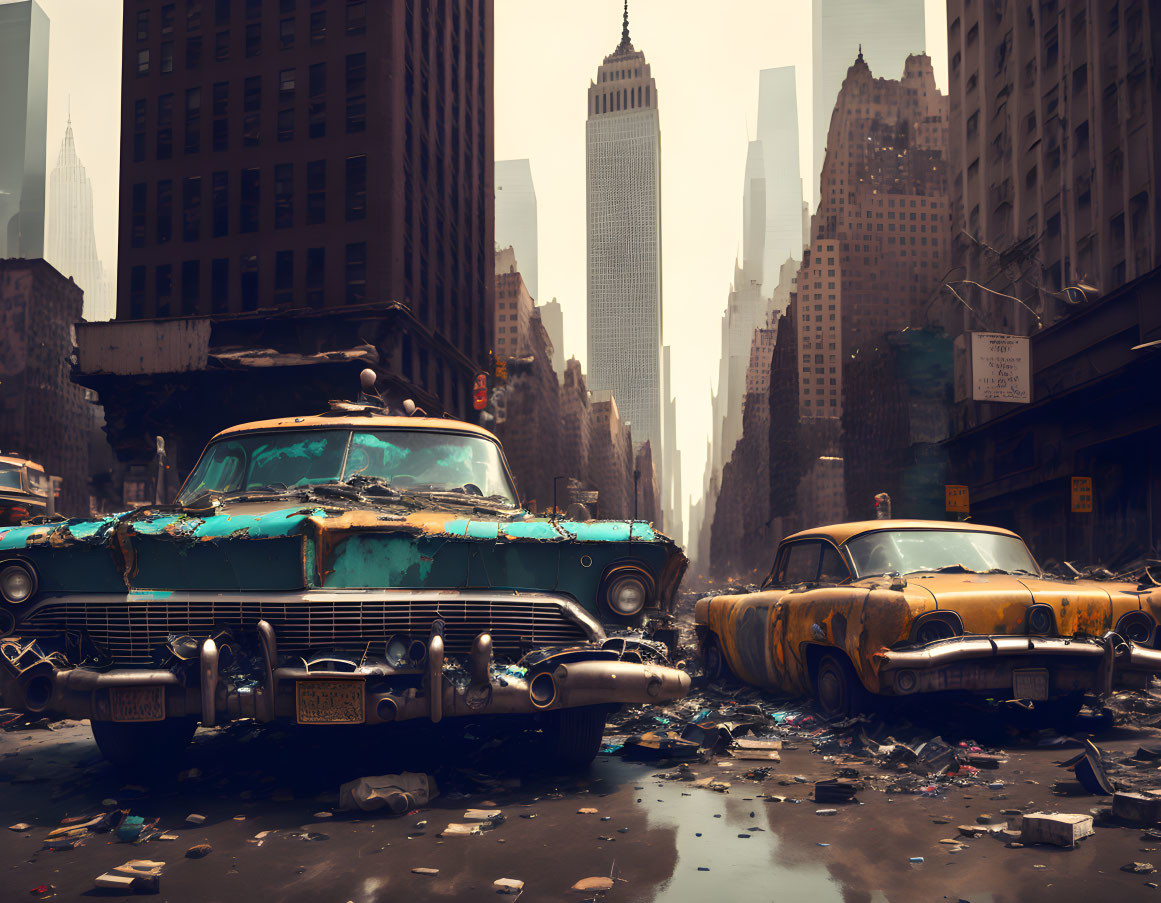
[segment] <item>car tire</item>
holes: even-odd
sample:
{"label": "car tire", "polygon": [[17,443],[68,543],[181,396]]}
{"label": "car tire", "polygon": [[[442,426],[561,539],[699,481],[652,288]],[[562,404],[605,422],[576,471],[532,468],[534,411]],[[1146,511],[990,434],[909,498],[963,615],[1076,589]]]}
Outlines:
{"label": "car tire", "polygon": [[119,767],[139,767],[153,764],[167,765],[180,755],[191,740],[198,725],[197,718],[172,718],[164,721],[144,723],[123,723],[107,721],[91,721],[91,729],[98,748],[106,760]]}
{"label": "car tire", "polygon": [[708,681],[712,682],[731,677],[731,672],[717,636],[709,633],[702,645],[701,650],[702,667],[703,672]]}
{"label": "car tire", "polygon": [[814,682],[815,698],[822,713],[828,717],[844,717],[866,710],[870,698],[849,661],[843,656],[832,654],[826,654],[819,660]]}
{"label": "car tire", "polygon": [[606,719],[606,708],[601,706],[584,707],[556,710],[546,714],[541,724],[548,755],[554,764],[569,769],[580,769],[588,766],[598,753],[603,739]]}

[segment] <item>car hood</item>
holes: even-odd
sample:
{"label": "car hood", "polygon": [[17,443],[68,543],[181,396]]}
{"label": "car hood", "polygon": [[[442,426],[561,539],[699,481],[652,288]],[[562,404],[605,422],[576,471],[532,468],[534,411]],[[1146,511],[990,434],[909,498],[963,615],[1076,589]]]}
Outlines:
{"label": "car hood", "polygon": [[123,592],[127,590],[300,590],[306,588],[404,587],[409,588],[495,588],[566,592],[580,599],[593,598],[605,568],[616,561],[636,560],[652,572],[665,597],[672,598],[687,562],[675,543],[645,522],[614,521],[556,522],[517,510],[481,511],[462,505],[435,506],[294,504],[275,500],[222,506],[202,512],[147,508],[100,518],[0,530],[0,555],[11,551],[31,560],[40,573],[42,589],[51,592]]}
{"label": "car hood", "polygon": [[938,609],[954,611],[960,618],[967,633],[990,635],[1024,633],[1027,609],[1034,604],[1045,604],[1052,608],[1060,635],[1100,635],[1111,628],[1124,613],[1141,608],[1141,597],[1130,584],[1071,581],[1008,575],[967,573],[963,574],[913,574],[907,577],[908,588],[921,588],[931,596]]}

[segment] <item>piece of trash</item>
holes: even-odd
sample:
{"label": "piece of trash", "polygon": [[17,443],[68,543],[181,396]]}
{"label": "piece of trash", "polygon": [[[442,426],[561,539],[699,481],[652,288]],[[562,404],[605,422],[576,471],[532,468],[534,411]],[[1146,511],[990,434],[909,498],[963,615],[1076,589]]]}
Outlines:
{"label": "piece of trash", "polygon": [[581,808],[577,810],[577,814],[587,815],[592,814],[597,814],[598,810],[595,808]]}
{"label": "piece of trash", "polygon": [[1021,825],[1021,834],[1020,841],[1025,844],[1034,843],[1043,843],[1072,848],[1076,846],[1077,841],[1094,834],[1093,817],[1089,815],[1038,812],[1023,815]]}
{"label": "piece of trash", "polygon": [[[498,809],[469,809],[464,813],[463,818],[466,821],[492,821],[501,816],[502,811]],[[416,827],[426,823],[416,824]]]}
{"label": "piece of trash", "polygon": [[365,777],[343,784],[339,792],[339,808],[344,810],[359,809],[363,811],[373,811],[386,807],[392,815],[400,816],[427,804],[438,795],[438,788],[432,775],[405,772],[404,773]]}
{"label": "piece of trash", "polygon": [[520,894],[525,884],[522,880],[509,878],[502,878],[494,881],[493,886],[499,893],[506,894]]}
{"label": "piece of trash", "polygon": [[466,836],[481,834],[483,830],[481,823],[451,823],[441,832],[439,836]]}
{"label": "piece of trash", "polygon": [[438,875],[440,870],[436,868],[421,867],[411,868],[411,873],[426,876],[434,876]]}
{"label": "piece of trash", "polygon": [[654,731],[628,737],[623,743],[626,754],[644,758],[695,758],[699,752],[699,743],[693,740],[683,739],[681,735],[674,731]]}
{"label": "piece of trash", "polygon": [[124,816],[116,830],[116,837],[119,842],[126,843],[131,843],[136,841],[141,835],[145,827],[144,818],[140,816]]}
{"label": "piece of trash", "polygon": [[1083,743],[1083,749],[1080,754],[1061,763],[1061,767],[1071,767],[1081,785],[1090,793],[1097,795],[1112,795],[1116,790],[1108,777],[1101,760],[1100,750],[1091,741],[1086,739]]}
{"label": "piece of trash", "polygon": [[100,888],[129,890],[135,893],[153,893],[158,890],[160,877],[165,863],[160,861],[142,860],[131,860],[95,878],[95,885]]}
{"label": "piece of trash", "polygon": [[826,809],[820,809],[815,811],[815,814],[821,816],[832,816],[837,814],[837,809],[828,808]]}
{"label": "piece of trash", "polygon": [[191,814],[186,817],[186,822],[193,824],[203,824],[206,820],[206,816],[199,814]]}
{"label": "piece of trash", "polygon": [[188,859],[198,859],[203,858],[212,852],[212,846],[207,843],[201,843],[188,848],[185,854]]}
{"label": "piece of trash", "polygon": [[1113,794],[1113,813],[1116,818],[1138,824],[1156,824],[1161,822],[1161,795],[1154,792],[1143,793],[1117,792]]}
{"label": "piece of trash", "polygon": [[781,740],[771,740],[765,741],[739,738],[735,740],[729,752],[732,757],[742,760],[758,760],[776,763],[780,761]]}
{"label": "piece of trash", "polygon": [[21,822],[13,825],[9,826],[9,830],[16,832],[21,832],[29,830],[32,826],[29,824]]}
{"label": "piece of trash", "polygon": [[1137,874],[1150,874],[1156,872],[1156,868],[1151,863],[1139,862],[1131,862],[1121,867],[1121,871]]}
{"label": "piece of trash", "polygon": [[167,833],[163,833],[155,837],[154,839],[160,841],[175,841],[179,839],[179,835]]}
{"label": "piece of trash", "polygon": [[333,812],[323,810],[318,812],[314,813],[313,817],[317,819],[327,819],[333,817]]}
{"label": "piece of trash", "polygon": [[863,782],[847,778],[835,778],[816,782],[814,786],[814,799],[816,803],[839,802],[847,802],[852,800],[857,792],[863,789]]}
{"label": "piece of trash", "polygon": [[571,889],[578,892],[601,892],[610,890],[614,885],[614,880],[610,877],[589,877],[576,882]]}
{"label": "piece of trash", "polygon": [[920,864],[925,862],[924,857],[920,856],[910,857],[908,862],[915,864]]}
{"label": "piece of trash", "polygon": [[43,884],[30,889],[29,894],[37,898],[47,898],[55,896],[55,885],[49,884]]}

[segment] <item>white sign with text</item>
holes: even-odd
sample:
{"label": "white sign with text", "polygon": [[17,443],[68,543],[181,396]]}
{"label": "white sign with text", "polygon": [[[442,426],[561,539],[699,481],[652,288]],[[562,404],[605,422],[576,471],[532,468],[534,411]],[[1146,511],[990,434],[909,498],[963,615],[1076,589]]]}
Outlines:
{"label": "white sign with text", "polygon": [[975,332],[971,334],[972,399],[976,401],[988,401],[1026,404],[1031,402],[1030,344],[1027,337]]}

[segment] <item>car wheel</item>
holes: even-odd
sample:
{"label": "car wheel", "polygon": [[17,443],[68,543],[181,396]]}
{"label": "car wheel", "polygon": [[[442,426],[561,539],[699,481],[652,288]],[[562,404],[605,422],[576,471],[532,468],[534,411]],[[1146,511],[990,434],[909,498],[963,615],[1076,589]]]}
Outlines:
{"label": "car wheel", "polygon": [[106,721],[91,721],[91,729],[98,747],[105,759],[117,766],[130,767],[151,764],[167,764],[180,755],[192,738],[198,724],[197,718],[174,718],[159,722],[139,723],[122,723]]}
{"label": "car wheel", "polygon": [[729,677],[731,673],[716,635],[711,633],[707,637],[702,646],[701,653],[703,672],[708,680],[712,682]]}
{"label": "car wheel", "polygon": [[587,767],[599,751],[603,738],[607,711],[601,705],[557,710],[546,713],[542,727],[548,755],[555,764],[570,769]]}
{"label": "car wheel", "polygon": [[868,701],[867,694],[849,661],[843,657],[827,653],[820,660],[815,678],[815,696],[821,710],[827,717],[843,717],[865,709]]}

